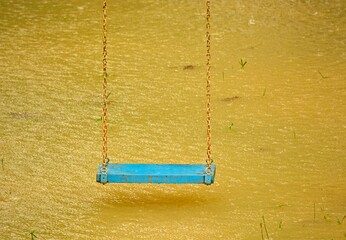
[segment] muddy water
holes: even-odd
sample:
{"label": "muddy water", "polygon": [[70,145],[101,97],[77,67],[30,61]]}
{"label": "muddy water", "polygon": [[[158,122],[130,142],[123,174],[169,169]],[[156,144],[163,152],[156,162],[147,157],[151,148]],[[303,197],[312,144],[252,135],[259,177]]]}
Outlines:
{"label": "muddy water", "polygon": [[[216,183],[212,186],[135,185],[100,185],[95,182],[96,167],[101,160],[101,62],[102,56],[101,1],[30,1],[0,1],[0,161],[0,239],[31,239],[30,232],[43,239],[262,239],[260,224],[266,240],[265,224],[270,239],[345,239],[346,190],[345,185],[346,153],[346,127],[345,122],[346,76],[346,4],[344,0],[322,1],[212,1],[212,154],[217,166]],[[204,1],[119,1],[109,3],[109,88],[110,94],[109,117],[109,152],[112,162],[179,163],[203,163],[206,156]],[[247,62],[243,70],[238,62]]]}

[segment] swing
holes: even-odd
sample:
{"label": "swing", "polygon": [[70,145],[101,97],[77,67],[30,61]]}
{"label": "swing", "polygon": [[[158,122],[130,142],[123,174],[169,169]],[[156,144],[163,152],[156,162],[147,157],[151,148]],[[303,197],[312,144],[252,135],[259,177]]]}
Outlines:
{"label": "swing", "polygon": [[207,61],[207,95],[207,157],[206,164],[133,164],[127,163],[123,164],[115,163],[109,163],[109,159],[107,155],[107,50],[106,46],[107,42],[106,10],[107,6],[107,0],[103,0],[103,89],[102,93],[103,97],[103,115],[102,119],[103,131],[103,157],[102,162],[99,166],[96,175],[96,181],[103,184],[110,183],[144,183],[167,184],[204,184],[209,185],[214,183],[216,168],[211,157],[211,117],[210,100],[211,96],[210,91],[210,82],[211,78],[210,73],[211,68],[210,59],[210,0],[206,0],[206,5],[207,9],[206,16],[206,23]]}

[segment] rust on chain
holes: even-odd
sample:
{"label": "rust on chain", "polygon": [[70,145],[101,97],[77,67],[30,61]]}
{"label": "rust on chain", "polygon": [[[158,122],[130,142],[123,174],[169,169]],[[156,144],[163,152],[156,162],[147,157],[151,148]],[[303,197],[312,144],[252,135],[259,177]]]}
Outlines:
{"label": "rust on chain", "polygon": [[102,109],[103,113],[102,119],[103,137],[103,156],[102,161],[103,167],[106,167],[107,161],[108,156],[107,155],[108,150],[107,143],[107,45],[107,1],[105,0],[103,2],[103,62],[103,86],[102,91],[103,105]]}
{"label": "rust on chain", "polygon": [[210,91],[211,73],[211,56],[210,51],[211,45],[210,24],[210,20],[211,16],[210,11],[210,4],[211,6],[210,0],[206,0],[206,9],[207,7],[206,14],[206,38],[207,54],[206,52],[207,62],[206,64],[207,68],[207,84],[206,88],[207,92],[206,97],[207,95],[207,101],[206,105],[207,111],[207,161],[206,159],[207,165],[207,169],[211,168],[212,161],[211,156],[211,95]]}

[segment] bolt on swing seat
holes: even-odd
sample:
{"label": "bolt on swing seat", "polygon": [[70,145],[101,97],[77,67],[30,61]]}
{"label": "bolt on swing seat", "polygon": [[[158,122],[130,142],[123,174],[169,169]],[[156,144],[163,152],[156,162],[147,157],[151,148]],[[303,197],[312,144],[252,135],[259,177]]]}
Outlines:
{"label": "bolt on swing seat", "polygon": [[214,182],[216,166],[212,164],[209,170],[207,169],[205,164],[126,164],[115,164],[107,164],[105,169],[102,164],[100,164],[96,176],[96,181],[102,183],[143,183],[166,184],[203,184],[210,185]]}
{"label": "bolt on swing seat", "polygon": [[206,18],[207,22],[206,26],[207,30],[206,34],[207,38],[207,120],[208,124],[207,129],[208,136],[207,140],[208,146],[207,153],[208,157],[206,161],[208,164],[131,164],[127,163],[123,164],[114,163],[110,163],[107,154],[107,98],[108,98],[106,86],[107,86],[107,53],[106,46],[107,40],[106,35],[107,31],[106,20],[106,12],[107,0],[103,0],[103,115],[102,119],[103,125],[103,162],[99,166],[96,175],[96,181],[103,184],[110,183],[143,183],[166,184],[204,184],[209,185],[214,183],[215,174],[216,170],[216,166],[212,164],[213,160],[211,159],[210,146],[211,137],[210,130],[210,68],[211,70],[210,59],[210,0],[206,0],[207,12]]}

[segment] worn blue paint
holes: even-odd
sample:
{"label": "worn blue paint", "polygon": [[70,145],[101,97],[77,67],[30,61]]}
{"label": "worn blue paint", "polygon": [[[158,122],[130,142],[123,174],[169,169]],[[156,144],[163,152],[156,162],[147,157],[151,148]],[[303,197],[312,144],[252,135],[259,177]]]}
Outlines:
{"label": "worn blue paint", "polygon": [[214,182],[216,167],[215,165],[211,165],[212,172],[209,174],[205,174],[206,164],[107,164],[107,169],[102,169],[102,164],[101,164],[96,175],[97,182],[104,183],[145,183],[168,184],[205,184],[210,185]]}
{"label": "worn blue paint", "polygon": [[101,183],[105,183],[108,182],[108,178],[107,169],[102,169],[100,172],[100,181]]}

